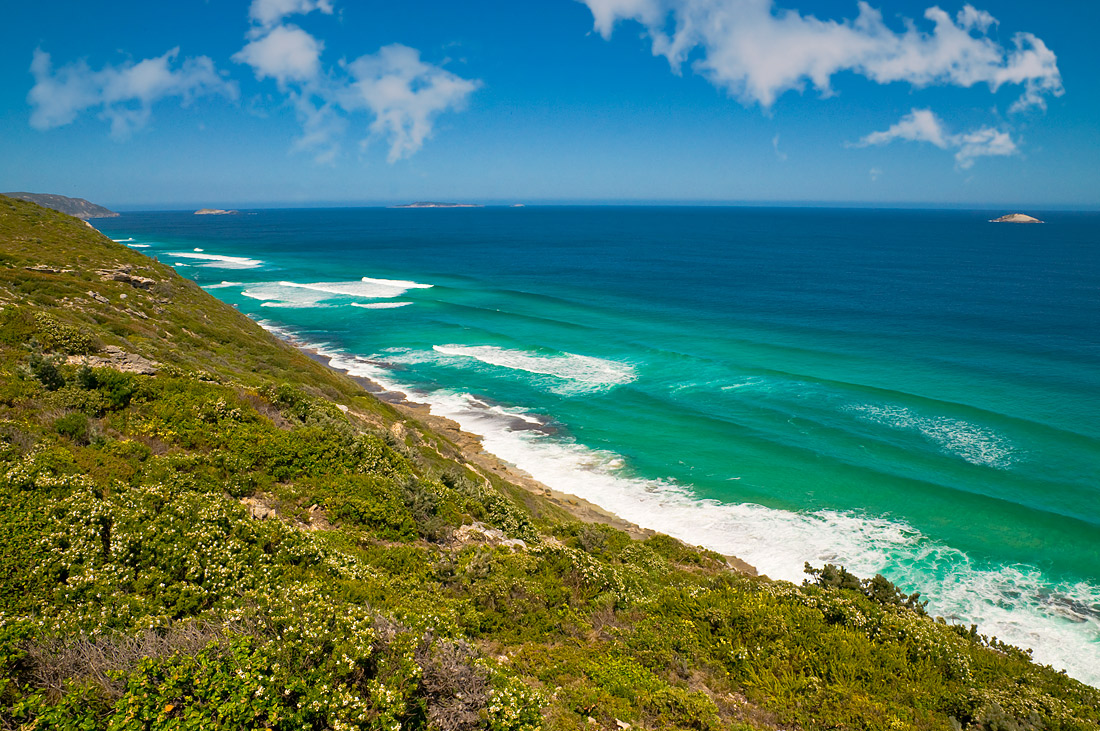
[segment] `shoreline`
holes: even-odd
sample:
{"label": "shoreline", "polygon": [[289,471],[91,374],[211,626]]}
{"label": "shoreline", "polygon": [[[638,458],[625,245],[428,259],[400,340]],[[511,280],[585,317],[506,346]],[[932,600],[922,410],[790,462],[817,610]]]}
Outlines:
{"label": "shoreline", "polygon": [[[448,439],[458,450],[467,467],[480,474],[487,472],[545,500],[581,522],[603,524],[624,532],[639,541],[658,535],[668,535],[631,522],[588,500],[553,488],[537,480],[515,465],[484,449],[481,436],[463,430],[458,423],[448,418],[431,413],[430,405],[410,400],[406,394],[389,390],[367,377],[355,375],[331,365],[332,358],[303,343],[281,335],[277,335],[315,361],[353,380],[371,395],[394,408],[400,413]],[[729,569],[755,577],[760,574],[754,566],[735,556],[720,554],[724,556]]]}

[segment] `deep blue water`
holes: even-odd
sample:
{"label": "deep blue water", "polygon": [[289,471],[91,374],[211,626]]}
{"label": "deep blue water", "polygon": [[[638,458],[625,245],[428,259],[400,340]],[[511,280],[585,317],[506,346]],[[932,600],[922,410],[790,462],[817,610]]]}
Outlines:
{"label": "deep blue water", "polygon": [[1044,225],[990,224],[1002,211],[899,211],[826,209],[531,207],[526,208],[267,210],[224,216],[148,212],[95,223],[108,234],[163,260],[270,328],[319,346],[343,367],[413,396],[483,437],[487,448],[557,488],[586,497],[633,521],[743,558],[773,577],[799,580],[803,562],[839,562],[862,574],[879,573],[932,599],[932,612],[982,626],[983,632],[1034,649],[1036,656],[1094,684],[1100,677],[1100,214],[1040,212]]}

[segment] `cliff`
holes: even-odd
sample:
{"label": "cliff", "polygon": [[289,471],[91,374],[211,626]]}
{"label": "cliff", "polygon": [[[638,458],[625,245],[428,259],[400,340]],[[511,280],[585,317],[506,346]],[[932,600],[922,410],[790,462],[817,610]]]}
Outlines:
{"label": "cliff", "polygon": [[537,729],[990,729],[1095,729],[1100,722],[1100,693],[979,632],[925,616],[920,602],[880,578],[862,581],[833,566],[818,570],[800,587],[732,571],[725,558],[657,534],[639,540],[609,525],[579,522],[549,499],[471,458],[477,448],[373,397],[353,381],[278,340],[165,265],[109,240],[67,216],[0,196],[0,698],[0,728]]}
{"label": "cliff", "polygon": [[105,218],[118,217],[120,214],[81,198],[74,198],[53,194],[38,194],[22,192],[3,193],[8,197],[36,203],[41,206],[67,214],[83,220],[94,218]]}

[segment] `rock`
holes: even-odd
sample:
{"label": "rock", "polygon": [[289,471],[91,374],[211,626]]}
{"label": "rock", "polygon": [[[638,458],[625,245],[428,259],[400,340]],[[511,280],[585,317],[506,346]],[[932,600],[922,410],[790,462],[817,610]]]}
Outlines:
{"label": "rock", "polygon": [[94,300],[103,304],[109,304],[109,300],[105,297],[96,292],[89,290],[87,293],[90,298]]}
{"label": "rock", "polygon": [[31,267],[25,267],[26,270],[34,272],[53,274],[62,274],[71,273],[75,270],[69,269],[57,269],[44,264],[39,264]]}
{"label": "rock", "polygon": [[136,288],[148,290],[158,282],[156,280],[146,277],[138,276],[131,273],[133,267],[126,265],[110,270],[99,270],[98,273],[104,281],[111,281],[127,283]]}
{"label": "rock", "polygon": [[203,208],[194,212],[194,215],[233,215],[240,213],[236,210],[216,209]]}
{"label": "rock", "polygon": [[480,543],[503,546],[526,551],[527,543],[518,539],[510,539],[501,531],[479,522],[474,523],[461,526],[454,531],[452,539],[455,543],[461,544]]}
{"label": "rock", "polygon": [[116,346],[107,346],[103,351],[103,355],[90,356],[74,355],[67,359],[70,364],[85,365],[92,368],[101,367],[109,367],[119,371],[141,375],[155,375],[160,364],[137,354],[128,353]]}
{"label": "rock", "polygon": [[991,220],[991,222],[1027,223],[1043,223],[1043,221],[1028,215],[1020,213],[1011,213]]}
{"label": "rock", "polygon": [[617,718],[616,717],[615,721],[617,728],[625,731],[631,728],[631,724],[630,724]]}
{"label": "rock", "polygon": [[277,519],[278,513],[262,500],[254,497],[245,497],[240,500],[241,504],[246,506],[251,517],[258,520]]}

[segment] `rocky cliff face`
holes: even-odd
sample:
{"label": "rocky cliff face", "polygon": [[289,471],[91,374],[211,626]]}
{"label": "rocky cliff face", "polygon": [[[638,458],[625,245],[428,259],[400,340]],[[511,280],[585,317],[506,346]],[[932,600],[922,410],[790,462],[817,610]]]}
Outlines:
{"label": "rocky cliff face", "polygon": [[53,194],[38,194],[23,192],[13,192],[2,194],[9,197],[37,203],[37,204],[81,219],[118,217],[120,214],[81,198],[74,198]]}

